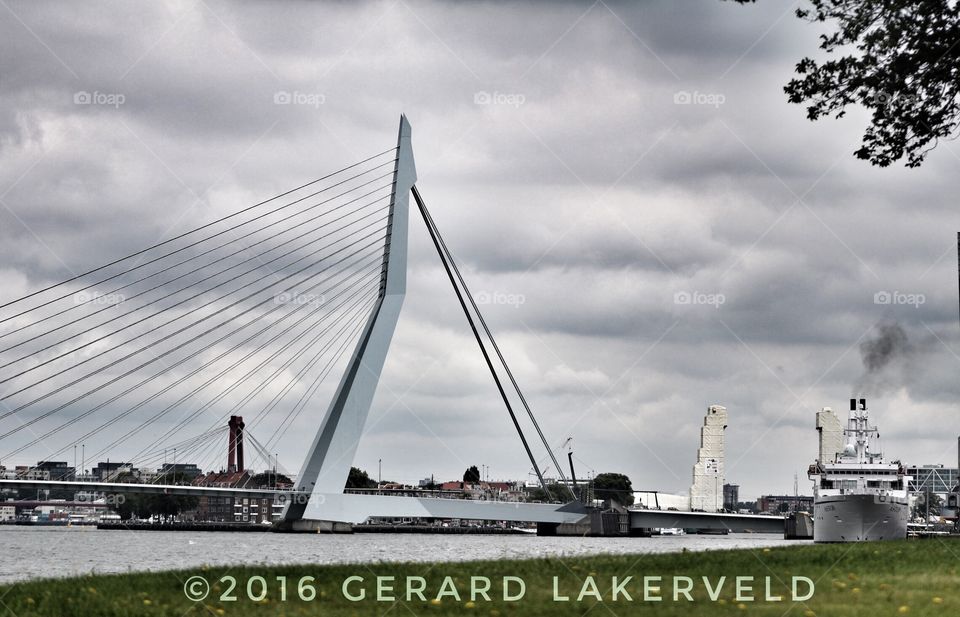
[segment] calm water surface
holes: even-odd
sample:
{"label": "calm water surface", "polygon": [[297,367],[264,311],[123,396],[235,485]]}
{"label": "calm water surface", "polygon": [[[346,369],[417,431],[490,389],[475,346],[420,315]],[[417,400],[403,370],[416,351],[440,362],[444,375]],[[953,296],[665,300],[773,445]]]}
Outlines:
{"label": "calm water surface", "polygon": [[342,535],[208,532],[106,531],[88,527],[30,527],[0,526],[0,583],[39,577],[62,577],[80,574],[173,569],[211,564],[356,563],[386,561],[457,561],[481,559],[505,559],[609,553],[655,553],[777,546],[804,543],[769,534],[731,534],[727,536],[670,536],[647,538],[602,538],[470,535],[367,534]]}

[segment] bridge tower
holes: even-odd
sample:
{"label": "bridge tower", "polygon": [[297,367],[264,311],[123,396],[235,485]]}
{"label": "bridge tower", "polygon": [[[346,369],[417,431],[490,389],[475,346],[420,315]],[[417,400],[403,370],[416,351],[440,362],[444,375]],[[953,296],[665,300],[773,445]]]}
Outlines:
{"label": "bridge tower", "polygon": [[310,495],[342,493],[370,408],[405,296],[406,282],[409,200],[416,176],[411,140],[411,127],[406,117],[402,115],[400,123],[379,295],[356,345],[346,369],[319,426],[297,478],[298,497],[287,504],[283,516],[282,526],[293,528],[303,519]]}

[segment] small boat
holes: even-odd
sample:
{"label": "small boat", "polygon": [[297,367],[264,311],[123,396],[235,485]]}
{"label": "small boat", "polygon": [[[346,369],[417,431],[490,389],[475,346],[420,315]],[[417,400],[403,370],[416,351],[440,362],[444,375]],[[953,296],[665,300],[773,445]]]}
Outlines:
{"label": "small boat", "polygon": [[655,530],[659,535],[666,536],[672,536],[685,535],[686,533],[683,528],[662,528]]}

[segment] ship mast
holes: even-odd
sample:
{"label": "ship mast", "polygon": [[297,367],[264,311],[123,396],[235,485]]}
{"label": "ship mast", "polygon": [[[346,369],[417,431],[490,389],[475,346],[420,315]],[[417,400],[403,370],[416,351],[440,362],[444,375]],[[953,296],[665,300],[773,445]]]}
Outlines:
{"label": "ship mast", "polygon": [[869,426],[866,399],[860,399],[850,399],[850,412],[847,428],[844,432],[848,439],[848,446],[852,446],[853,452],[850,456],[856,456],[856,463],[873,463],[873,454],[870,449],[870,439],[878,434],[877,428]]}

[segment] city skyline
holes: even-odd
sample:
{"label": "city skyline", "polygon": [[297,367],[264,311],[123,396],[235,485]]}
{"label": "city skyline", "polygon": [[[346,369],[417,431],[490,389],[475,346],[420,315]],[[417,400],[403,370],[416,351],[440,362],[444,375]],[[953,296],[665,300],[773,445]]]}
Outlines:
{"label": "city skyline", "polygon": [[[378,3],[326,6],[318,34],[316,7],[294,6],[283,23],[264,18],[268,7],[221,4],[113,7],[129,28],[100,28],[73,5],[14,5],[20,19],[0,23],[4,50],[0,63],[0,235],[0,283],[4,302],[223,215],[389,146],[401,111],[412,118],[419,184],[552,445],[571,437],[582,472],[625,472],[638,490],[687,491],[703,412],[713,404],[728,407],[726,479],[747,495],[787,492],[817,454],[815,412],[827,405],[843,414],[849,396],[866,395],[890,456],[909,464],[955,464],[958,424],[956,238],[950,179],[958,158],[955,144],[942,143],[921,169],[875,168],[854,158],[864,114],[812,124],[781,92],[797,60],[813,51],[819,30],[782,8],[707,1],[680,6],[607,3],[517,7],[508,23],[482,5]],[[409,290],[355,466],[370,470],[382,460],[395,479],[413,482],[429,473],[454,477],[468,465],[494,463],[494,475],[521,478],[530,470],[420,222],[411,216]],[[296,473],[330,389],[320,391],[279,452],[282,466]],[[16,439],[0,441],[0,456],[18,446]],[[43,447],[23,459],[44,460]],[[877,346],[892,353],[871,358]]]}

